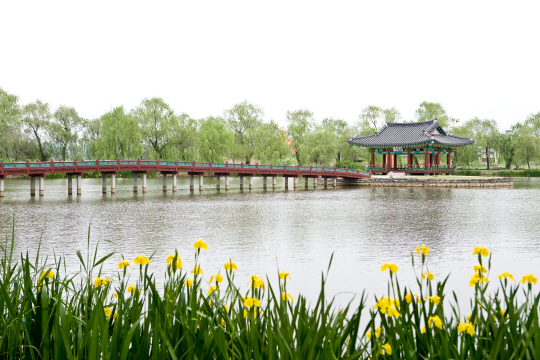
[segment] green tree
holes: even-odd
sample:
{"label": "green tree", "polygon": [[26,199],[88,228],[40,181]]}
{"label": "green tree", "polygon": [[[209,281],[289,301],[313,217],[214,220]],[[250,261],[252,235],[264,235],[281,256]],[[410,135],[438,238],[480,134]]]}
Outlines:
{"label": "green tree", "polygon": [[456,119],[449,117],[446,111],[443,106],[439,103],[427,102],[425,101],[421,103],[416,111],[416,117],[418,122],[428,121],[430,120],[437,119],[437,122],[444,128],[449,127],[458,122]]}
{"label": "green tree", "polygon": [[95,148],[96,156],[101,157],[114,159],[119,158],[134,158],[142,156],[141,131],[137,119],[126,113],[122,105],[113,109],[109,112],[101,116],[100,121],[100,129],[95,144]]}
{"label": "green tree", "polygon": [[2,158],[13,159],[18,159],[24,156],[23,150],[24,146],[24,141],[21,130],[21,108],[19,104],[19,99],[16,95],[10,94],[0,88],[0,153]]}
{"label": "green tree", "polygon": [[235,140],[234,133],[227,127],[227,123],[222,117],[208,117],[208,118],[201,120],[196,142],[200,159],[197,160],[202,161],[222,162],[228,159],[231,152],[235,144]]}
{"label": "green tree", "polygon": [[131,111],[131,115],[137,120],[140,127],[141,137],[147,153],[146,157],[151,157],[155,156],[162,159],[168,156],[175,133],[175,127],[177,124],[174,112],[162,98],[143,99],[140,105]]}
{"label": "green tree", "polygon": [[254,157],[258,159],[262,163],[282,164],[285,160],[291,156],[291,150],[287,143],[287,138],[285,132],[279,128],[279,127],[273,120],[268,123],[264,123],[260,126],[258,128],[254,135],[258,138],[257,144],[254,150]]}
{"label": "green tree", "polygon": [[375,106],[368,106],[362,110],[362,112],[359,117],[360,122],[360,126],[363,130],[362,133],[368,136],[367,132],[372,134],[377,132],[383,127],[384,123],[383,117],[384,113],[383,109],[379,107]]}
{"label": "green tree", "polygon": [[50,120],[52,116],[50,111],[49,104],[43,103],[38,99],[36,102],[25,105],[23,109],[23,123],[26,127],[26,129],[36,140],[40,155],[41,161],[47,161],[47,154],[43,145],[43,138],[45,135],[46,131],[50,125]]}
{"label": "green tree", "polygon": [[315,126],[314,118],[313,117],[313,113],[308,110],[297,110],[295,111],[288,111],[286,116],[288,125],[287,129],[287,133],[291,140],[291,146],[295,154],[297,161],[300,165],[303,165],[301,156],[302,146],[305,137],[312,131]]}
{"label": "green tree", "polygon": [[74,108],[61,105],[53,115],[53,120],[48,128],[49,135],[59,148],[62,159],[65,161],[68,147],[75,144],[78,138],[78,134],[82,129],[83,120],[79,116],[77,112]]}
{"label": "green tree", "polygon": [[535,129],[531,126],[526,123],[524,124],[517,124],[515,127],[515,148],[516,146],[515,154],[517,161],[522,163],[526,163],[530,170],[530,162],[537,159],[539,155],[540,140],[538,138],[535,133]]}
{"label": "green tree", "polygon": [[514,137],[515,135],[513,131],[506,131],[506,132],[498,134],[495,144],[495,148],[497,152],[499,157],[505,162],[506,169],[510,169],[515,157],[515,144]]}
{"label": "green tree", "polygon": [[193,160],[196,156],[196,140],[198,129],[198,121],[190,117],[188,114],[183,113],[176,116],[176,123],[172,141],[176,158],[187,160]]}
{"label": "green tree", "polygon": [[334,163],[336,158],[336,151],[338,139],[335,134],[330,128],[322,126],[316,126],[314,131],[312,131],[306,134],[300,147],[302,158],[302,163],[306,164],[310,163],[316,165],[330,165]]}
{"label": "green tree", "polygon": [[328,129],[334,133],[336,137],[336,161],[342,160],[343,153],[347,151],[351,146],[346,142],[351,138],[352,134],[352,129],[348,125],[346,121],[341,119],[325,118],[322,122],[322,126]]}
{"label": "green tree", "polygon": [[485,119],[483,120],[476,118],[468,121],[469,125],[472,129],[474,134],[475,139],[480,146],[485,150],[487,165],[488,171],[490,167],[490,154],[491,150],[495,148],[499,134],[496,121]]}
{"label": "green tree", "polygon": [[[456,164],[470,168],[470,165],[476,161],[478,157],[477,152],[476,146],[465,146],[457,147],[454,154],[453,159],[454,164]],[[466,123],[459,127],[454,128],[453,135],[469,138],[474,138],[474,133],[471,121]]]}
{"label": "green tree", "polygon": [[258,139],[256,135],[258,129],[262,126],[263,122],[260,117],[263,116],[263,112],[261,108],[246,101],[235,105],[230,109],[225,111],[225,117],[229,126],[234,131],[235,145],[232,156],[236,158],[244,159],[245,163],[249,164],[254,155],[255,150],[258,146]]}
{"label": "green tree", "polygon": [[402,119],[401,114],[398,110],[393,107],[389,109],[385,109],[382,111],[384,118],[385,122],[398,122]]}

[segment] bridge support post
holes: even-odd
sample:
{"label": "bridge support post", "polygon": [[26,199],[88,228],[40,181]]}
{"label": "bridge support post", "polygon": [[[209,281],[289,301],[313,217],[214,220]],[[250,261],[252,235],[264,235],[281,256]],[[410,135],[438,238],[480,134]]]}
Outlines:
{"label": "bridge support post", "polygon": [[225,177],[225,190],[228,191],[229,189],[229,176],[225,176],[224,179]]}
{"label": "bridge support post", "polygon": [[177,174],[173,174],[172,177],[172,189],[173,193],[176,193],[177,191]]}
{"label": "bridge support post", "polygon": [[145,193],[147,192],[147,175],[146,173],[142,173],[142,192]]}
{"label": "bridge support post", "polygon": [[190,191],[194,191],[194,175],[191,174],[189,175],[190,179]]}
{"label": "bridge support post", "polygon": [[135,193],[138,192],[138,182],[137,175],[135,172],[133,175],[133,190]]}
{"label": "bridge support post", "polygon": [[285,181],[284,183],[285,185],[285,190],[288,190],[288,187],[289,177],[284,176],[286,177],[284,177]]}
{"label": "bridge support post", "polygon": [[293,188],[296,189],[298,188],[298,177],[294,177],[293,180]]}
{"label": "bridge support post", "polygon": [[332,184],[332,188],[333,186],[335,188],[337,185],[337,179],[335,178],[333,178]]}
{"label": "bridge support post", "polygon": [[202,174],[200,175],[199,176],[199,191],[202,192],[203,190],[203,179],[204,175]]}
{"label": "bridge support post", "polygon": [[307,177],[303,178],[305,179],[305,189],[307,190],[309,186],[308,182],[309,178]]}
{"label": "bridge support post", "polygon": [[111,174],[111,194],[115,194],[116,190],[116,174]]}
{"label": "bridge support post", "polygon": [[167,174],[162,174],[163,182],[163,192],[167,192]]}
{"label": "bridge support post", "polygon": [[102,174],[102,193],[105,194],[107,193],[107,179],[106,174]]}
{"label": "bridge support post", "polygon": [[267,188],[267,177],[265,176],[263,176],[263,189],[266,190]]}
{"label": "bridge support post", "polygon": [[220,177],[218,174],[216,177],[216,190],[220,190]]}
{"label": "bridge support post", "polygon": [[76,181],[77,191],[77,195],[81,195],[82,176],[81,175],[77,175]]}
{"label": "bridge support post", "polygon": [[240,179],[240,189],[243,190],[243,178],[245,177],[241,176],[239,177]]}
{"label": "bridge support post", "polygon": [[68,175],[68,195],[72,195],[72,183],[73,177],[72,175]]}
{"label": "bridge support post", "polygon": [[315,190],[317,187],[317,178],[314,177],[313,180],[313,186]]}
{"label": "bridge support post", "polygon": [[248,179],[249,186],[249,190],[252,190],[253,188],[253,176],[249,176]]}
{"label": "bridge support post", "polygon": [[277,178],[278,177],[274,176],[272,178],[272,188],[275,190],[277,186]]}
{"label": "bridge support post", "polygon": [[35,176],[31,176],[30,179],[30,192],[31,196],[35,196]]}
{"label": "bridge support post", "polygon": [[4,178],[0,178],[0,197],[4,197]]}
{"label": "bridge support post", "polygon": [[44,196],[44,176],[39,176],[39,196]]}

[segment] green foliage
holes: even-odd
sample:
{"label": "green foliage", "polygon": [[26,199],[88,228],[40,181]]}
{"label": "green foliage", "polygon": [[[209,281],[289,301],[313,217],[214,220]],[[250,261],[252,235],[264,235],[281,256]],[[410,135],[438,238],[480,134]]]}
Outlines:
{"label": "green foliage", "polygon": [[478,170],[456,170],[454,175],[463,176],[481,176],[481,172]]}
{"label": "green foliage", "polygon": [[227,124],[223,118],[219,117],[209,117],[201,121],[198,135],[196,141],[199,156],[198,161],[204,161],[223,162],[228,159],[234,145],[234,134],[227,126]]}
{"label": "green foliage", "polygon": [[48,155],[43,145],[43,140],[46,131],[50,126],[50,120],[52,116],[50,112],[49,104],[43,103],[38,99],[35,103],[31,103],[24,106],[23,111],[24,116],[23,119],[23,123],[26,127],[26,132],[35,138],[40,154],[41,161],[47,161]]}
{"label": "green foliage", "polygon": [[336,161],[335,167],[340,168],[346,168],[354,170],[360,170],[365,171],[365,165],[353,161],[347,160],[341,160],[337,162]]}
{"label": "green foliage", "polygon": [[230,109],[225,112],[226,120],[230,128],[234,133],[234,148],[232,152],[232,157],[236,159],[241,159],[245,161],[245,163],[249,164],[253,158],[255,152],[259,151],[262,147],[257,134],[261,129],[263,122],[261,118],[263,116],[263,112],[261,108],[245,101],[235,105]]}
{"label": "green foliage", "polygon": [[443,106],[439,103],[434,103],[425,101],[421,103],[416,111],[416,117],[418,122],[428,121],[430,120],[437,119],[437,122],[444,128],[450,127],[453,124],[458,122],[457,120],[448,116],[446,111]]}
{"label": "green foliage", "polygon": [[[48,128],[48,132],[53,142],[57,144],[58,150],[57,156],[60,156],[62,160],[66,160],[68,155],[67,151],[69,146],[76,146],[76,142],[78,138],[78,134],[82,129],[84,121],[79,116],[76,109],[61,105],[53,114],[53,120]],[[71,154],[76,156],[76,150],[72,149]]]}
{"label": "green foliage", "polygon": [[540,177],[540,169],[526,169],[522,170],[513,170],[500,171],[498,172],[498,176],[505,177]]}
{"label": "green foliage", "polygon": [[134,158],[142,156],[141,134],[141,130],[136,119],[130,115],[125,113],[124,108],[120,106],[103,115],[100,120],[100,125],[98,135],[95,141],[95,155],[99,158],[115,159],[120,158]]}
{"label": "green foliage", "polygon": [[[328,275],[321,275],[319,296],[311,306],[302,295],[293,300],[288,293],[291,280],[286,272],[281,273],[274,287],[269,280],[255,275],[250,279],[249,288],[243,292],[234,285],[235,271],[231,268],[222,270],[222,283],[182,269],[182,261],[175,250],[168,259],[139,258],[139,265],[114,253],[97,258],[97,246],[92,248],[89,239],[85,256],[78,250],[80,272],[67,275],[61,259],[45,260],[38,250],[35,259],[30,260],[28,254],[14,257],[13,244],[15,233],[13,225],[10,246],[2,247],[3,255],[0,260],[0,312],[2,319],[0,330],[0,353],[7,359],[296,359],[533,359],[540,357],[540,325],[538,315],[540,295],[532,291],[533,285],[514,286],[508,279],[501,279],[499,288],[488,292],[489,283],[482,272],[482,255],[474,256],[471,263],[479,262],[480,269],[471,269],[474,296],[470,301],[471,314],[461,314],[457,298],[451,299],[444,293],[448,278],[423,280],[422,275],[417,277],[417,287],[402,287],[396,273],[390,273],[387,296],[375,298],[376,306],[365,311],[366,298],[362,293],[358,306],[337,304],[333,298],[327,298],[325,287]],[[156,274],[148,273],[148,262],[160,261],[165,268],[163,286],[157,287]],[[115,276],[103,272],[103,264],[114,260],[124,263]],[[412,257],[413,268],[426,275],[430,255],[421,254],[421,265],[415,266],[416,253]],[[195,267],[204,268],[199,260],[200,248],[194,251]],[[367,326],[361,326],[362,315],[368,316]],[[491,256],[485,267],[490,270]],[[208,292],[206,283],[213,287]]]}
{"label": "green foliage", "polygon": [[324,126],[317,126],[314,131],[309,132],[304,136],[300,145],[297,151],[300,154],[299,159],[299,164],[309,164],[318,165],[331,164],[335,161],[336,151],[339,141],[332,129]]}
{"label": "green foliage", "polygon": [[304,144],[304,139],[315,127],[315,122],[313,117],[313,113],[308,110],[298,110],[294,111],[288,111],[286,116],[288,125],[287,129],[287,133],[291,140],[291,146],[299,164],[303,165],[307,164],[301,154],[301,149]]}

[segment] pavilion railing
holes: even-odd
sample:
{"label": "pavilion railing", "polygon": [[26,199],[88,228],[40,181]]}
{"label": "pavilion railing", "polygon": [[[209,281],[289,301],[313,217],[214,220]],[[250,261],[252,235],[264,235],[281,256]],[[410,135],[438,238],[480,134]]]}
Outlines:
{"label": "pavilion railing", "polygon": [[417,165],[398,165],[396,170],[394,167],[390,168],[387,166],[375,164],[376,165],[366,165],[366,171],[377,172],[403,171],[410,172],[456,172],[456,165],[433,165],[429,166]]}

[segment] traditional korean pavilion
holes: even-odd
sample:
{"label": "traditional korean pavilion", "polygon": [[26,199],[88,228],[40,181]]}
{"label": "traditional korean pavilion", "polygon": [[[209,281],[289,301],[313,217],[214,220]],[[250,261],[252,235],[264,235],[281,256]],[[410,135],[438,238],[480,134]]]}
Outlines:
{"label": "traditional korean pavilion", "polygon": [[[386,174],[391,171],[412,174],[447,174],[455,172],[455,167],[451,163],[451,154],[457,147],[475,144],[473,139],[455,136],[445,132],[435,119],[430,121],[411,123],[386,123],[384,127],[375,134],[366,136],[351,138],[347,143],[369,149],[371,153],[371,160],[366,170],[376,173]],[[382,154],[382,164],[375,164],[375,154]],[[445,156],[446,163],[441,164],[441,155]],[[398,164],[398,155],[402,157],[402,164]],[[406,154],[406,162],[404,159]],[[416,155],[423,154],[423,156]]]}

